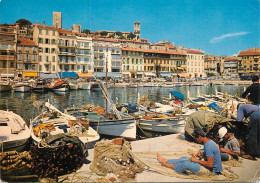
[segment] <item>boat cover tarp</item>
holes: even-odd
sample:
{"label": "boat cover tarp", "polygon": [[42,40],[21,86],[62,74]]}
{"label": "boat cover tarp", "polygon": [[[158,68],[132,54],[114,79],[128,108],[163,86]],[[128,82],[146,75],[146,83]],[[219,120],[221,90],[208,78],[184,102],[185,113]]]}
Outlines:
{"label": "boat cover tarp", "polygon": [[78,78],[78,76],[76,72],[58,72],[59,76],[62,78]]}
{"label": "boat cover tarp", "polygon": [[93,73],[77,73],[78,77],[81,78],[94,78],[94,77]]}
{"label": "boat cover tarp", "polygon": [[177,98],[182,99],[180,100],[184,100],[184,94],[180,93],[182,92],[176,91],[169,91],[169,93],[170,93]]}
{"label": "boat cover tarp", "polygon": [[215,110],[218,111],[222,111],[223,109],[223,108],[219,106],[214,102],[213,101],[210,105],[209,103],[209,107],[210,107]]}
{"label": "boat cover tarp", "polygon": [[185,133],[186,133],[190,136],[192,136],[193,131],[194,133],[194,128],[201,128],[203,131],[207,133],[216,123],[222,123],[232,121],[234,120],[227,118],[220,116],[222,115],[217,114],[207,111],[198,111],[200,112],[195,112],[193,113],[187,118],[185,126]]}
{"label": "boat cover tarp", "polygon": [[58,77],[56,73],[40,73],[39,76],[39,78],[48,79],[57,79]]}
{"label": "boat cover tarp", "polygon": [[171,73],[169,72],[161,72],[161,74],[160,72],[161,76],[166,77],[171,77]]}

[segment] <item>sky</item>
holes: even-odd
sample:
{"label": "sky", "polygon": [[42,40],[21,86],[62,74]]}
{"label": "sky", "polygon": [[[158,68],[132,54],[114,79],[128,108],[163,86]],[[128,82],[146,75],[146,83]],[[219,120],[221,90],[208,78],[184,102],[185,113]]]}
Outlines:
{"label": "sky", "polygon": [[260,39],[260,0],[0,0],[0,23],[14,23],[21,18],[26,19],[34,23],[37,21],[41,24],[45,21],[47,25],[52,26],[52,16],[54,11],[62,12],[62,28],[71,29],[73,24],[80,24],[83,29],[88,29],[92,31],[103,30],[130,32],[134,32],[134,22],[140,21],[141,27],[141,38],[148,39],[149,42],[154,43],[161,41],[169,41],[173,43],[177,46],[183,46],[186,48],[203,50],[207,54],[231,56],[249,48],[259,47]]}

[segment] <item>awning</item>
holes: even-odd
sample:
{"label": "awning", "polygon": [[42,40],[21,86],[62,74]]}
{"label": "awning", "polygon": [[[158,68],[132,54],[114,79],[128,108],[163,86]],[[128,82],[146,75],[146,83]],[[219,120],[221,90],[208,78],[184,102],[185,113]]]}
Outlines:
{"label": "awning", "polygon": [[161,76],[166,77],[171,77],[171,73],[169,72],[161,72],[161,74],[160,72]]}
{"label": "awning", "polygon": [[26,77],[37,77],[38,75],[38,73],[36,72],[23,72],[23,76]]}
{"label": "awning", "polygon": [[56,73],[40,73],[39,78],[48,79],[57,79],[58,77]]}
{"label": "awning", "polygon": [[78,78],[78,76],[76,72],[58,72],[59,76],[62,78]]}
{"label": "awning", "polygon": [[156,77],[156,74],[152,72],[144,72],[144,75],[147,76],[152,76]]}
{"label": "awning", "polygon": [[181,67],[177,67],[178,70],[183,70],[185,69]]}
{"label": "awning", "polygon": [[190,77],[188,73],[182,73],[178,74],[179,76],[180,77]]}
{"label": "awning", "polygon": [[[122,73],[118,73],[112,72],[114,73],[108,72],[107,75],[107,77],[116,78],[122,77]],[[98,73],[94,73],[92,74],[98,78],[102,78],[106,77],[106,73],[102,72],[96,72]]]}
{"label": "awning", "polygon": [[14,74],[7,73],[9,74],[5,73],[2,73],[1,75],[0,73],[0,77],[14,77]]}
{"label": "awning", "polygon": [[143,75],[145,73],[143,72],[138,71],[140,72],[138,72],[137,70],[136,74],[139,75]]}
{"label": "awning", "polygon": [[94,78],[94,77],[93,73],[77,73],[78,77],[81,78]]}

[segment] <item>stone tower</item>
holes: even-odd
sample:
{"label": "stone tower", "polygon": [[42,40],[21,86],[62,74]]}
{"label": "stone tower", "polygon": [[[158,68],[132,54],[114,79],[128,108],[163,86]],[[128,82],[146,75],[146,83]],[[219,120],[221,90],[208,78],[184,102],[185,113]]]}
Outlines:
{"label": "stone tower", "polygon": [[53,12],[53,27],[60,29],[62,28],[62,16],[61,12]]}
{"label": "stone tower", "polygon": [[81,32],[81,25],[75,24],[73,24],[72,28],[72,32],[82,33]]}
{"label": "stone tower", "polygon": [[136,36],[137,41],[139,38],[140,40],[140,22],[135,22],[134,25],[134,33]]}

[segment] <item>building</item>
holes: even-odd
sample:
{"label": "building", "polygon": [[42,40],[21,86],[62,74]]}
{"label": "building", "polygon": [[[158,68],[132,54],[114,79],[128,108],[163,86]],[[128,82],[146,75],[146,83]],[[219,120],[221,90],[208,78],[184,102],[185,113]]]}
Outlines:
{"label": "building", "polygon": [[77,33],[76,40],[77,44],[76,45],[76,62],[77,67],[76,72],[83,73],[89,73],[89,72],[93,73],[94,71],[94,64],[93,60],[94,56],[92,53],[92,37],[82,33],[78,34]]}
{"label": "building", "polygon": [[11,25],[0,25],[0,77],[15,77],[16,63],[16,50],[17,30],[17,25],[9,24]]}
{"label": "building", "polygon": [[239,60],[238,63],[238,72],[241,76],[241,74],[249,73],[253,74],[258,73],[259,75],[260,71],[260,48],[255,48],[251,49],[247,49],[247,51],[240,51],[238,55]]}
{"label": "building", "polygon": [[76,34],[74,33],[70,30],[59,29],[58,31],[59,35],[58,42],[58,72],[74,72],[77,70],[76,65]]}
{"label": "building", "polygon": [[36,44],[38,47],[38,66],[39,72],[44,73],[57,73],[58,71],[58,40],[59,34],[58,29],[55,28],[50,26],[46,26],[44,21],[43,25],[38,24],[34,24],[33,35],[33,40]]}
{"label": "building", "polygon": [[120,43],[113,39],[107,39],[93,38],[92,54],[94,55],[93,64],[94,72],[98,77],[100,76],[104,76],[107,67],[107,72],[110,73],[109,76],[111,76],[111,72],[112,73],[116,73],[118,77],[119,76],[122,76],[122,71],[121,56],[122,52]]}
{"label": "building", "polygon": [[191,78],[204,77],[205,77],[206,74],[204,72],[204,51],[191,49],[184,49],[187,55],[186,60],[187,58],[187,72],[190,76]]}
{"label": "building", "polygon": [[220,56],[216,56],[208,54],[206,56],[205,54],[204,61],[204,70],[207,75],[216,75],[220,74],[221,59],[220,59],[221,57]]}
{"label": "building", "polygon": [[134,25],[134,33],[136,37],[135,36],[135,40],[139,40],[141,38],[140,33],[140,22],[135,22]]}
{"label": "building", "polygon": [[62,29],[62,16],[61,12],[53,12],[53,27],[58,29]]}
{"label": "building", "polygon": [[34,43],[36,42],[32,41],[28,38],[18,38],[17,43],[17,55],[16,53],[17,59],[17,64],[16,73],[18,77],[37,77],[38,75],[38,46]]}
{"label": "building", "polygon": [[227,75],[231,75],[237,73],[238,67],[238,57],[234,56],[233,56],[226,58],[224,61],[224,70],[223,74]]}
{"label": "building", "polygon": [[143,59],[144,53],[142,49],[126,48],[122,48],[122,75],[126,78],[143,78],[144,72],[144,57]]}

